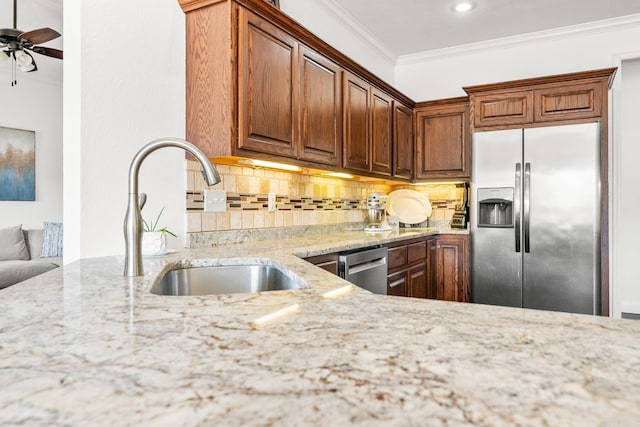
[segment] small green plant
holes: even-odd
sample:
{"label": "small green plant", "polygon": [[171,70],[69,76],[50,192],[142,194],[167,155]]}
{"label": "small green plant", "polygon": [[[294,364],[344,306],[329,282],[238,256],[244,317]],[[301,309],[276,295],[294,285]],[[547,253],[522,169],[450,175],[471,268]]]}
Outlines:
{"label": "small green plant", "polygon": [[159,220],[164,210],[164,207],[163,207],[157,217],[155,221],[156,222],[147,222],[147,221],[143,219],[144,231],[147,232],[165,232],[173,236],[173,237],[177,237],[177,235],[172,232],[165,227],[159,228],[158,227],[157,229]]}

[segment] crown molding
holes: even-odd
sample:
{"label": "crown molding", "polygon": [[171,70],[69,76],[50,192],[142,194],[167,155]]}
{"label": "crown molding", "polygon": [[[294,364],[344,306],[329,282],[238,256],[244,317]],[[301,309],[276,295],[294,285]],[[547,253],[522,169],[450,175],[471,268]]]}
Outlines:
{"label": "crown molding", "polygon": [[323,6],[346,25],[354,33],[362,40],[371,46],[382,56],[392,64],[396,63],[398,56],[391,51],[349,12],[333,0],[326,0],[318,2],[318,3]]}
{"label": "crown molding", "polygon": [[640,27],[640,13],[625,16],[553,29],[473,43],[399,56],[395,65],[408,65],[425,61],[464,54],[476,53],[489,49],[511,48],[540,41],[556,41],[579,36],[583,36],[632,28]]}

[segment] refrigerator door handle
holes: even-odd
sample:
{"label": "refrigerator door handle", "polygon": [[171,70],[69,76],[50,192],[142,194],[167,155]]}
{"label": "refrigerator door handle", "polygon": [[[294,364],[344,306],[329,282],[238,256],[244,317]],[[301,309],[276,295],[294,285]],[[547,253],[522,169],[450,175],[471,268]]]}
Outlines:
{"label": "refrigerator door handle", "polygon": [[522,197],[521,193],[522,171],[521,172],[522,167],[521,163],[516,163],[515,168],[515,186],[514,205],[515,227],[515,252],[521,252],[521,203]]}
{"label": "refrigerator door handle", "polygon": [[523,210],[524,232],[524,247],[525,253],[530,253],[530,191],[531,167],[530,163],[525,163],[524,180]]}

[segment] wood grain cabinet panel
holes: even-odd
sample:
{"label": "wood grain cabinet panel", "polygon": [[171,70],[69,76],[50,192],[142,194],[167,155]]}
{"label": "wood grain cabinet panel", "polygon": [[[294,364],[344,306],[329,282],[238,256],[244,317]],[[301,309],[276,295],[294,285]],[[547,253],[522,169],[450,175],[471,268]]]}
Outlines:
{"label": "wood grain cabinet panel", "polygon": [[422,262],[410,268],[407,273],[407,296],[415,298],[428,298],[427,285],[427,276],[426,263],[423,258]]}
{"label": "wood grain cabinet panel", "polygon": [[416,144],[416,162],[415,179],[444,179],[457,178],[464,179],[470,177],[471,155],[468,100],[465,98],[447,103],[442,101],[433,103],[423,103],[416,110],[417,137]]}
{"label": "wood grain cabinet panel", "polygon": [[300,47],[302,91],[301,98],[301,142],[299,158],[303,160],[307,160],[336,166],[340,165],[340,153],[342,145],[342,71],[339,66],[307,47]]}
{"label": "wood grain cabinet panel", "polygon": [[337,252],[332,254],[328,254],[305,258],[305,261],[309,262],[335,275],[338,275],[338,256]]}
{"label": "wood grain cabinet panel", "polygon": [[438,243],[438,277],[437,298],[441,300],[464,302],[470,302],[469,258],[469,237],[464,235],[458,236],[454,235],[444,236],[439,236]]}
{"label": "wood grain cabinet panel", "polygon": [[388,248],[387,262],[388,264],[388,270],[392,271],[398,268],[406,266],[408,263],[408,253],[407,244],[397,246]]}
{"label": "wood grain cabinet panel", "polygon": [[371,86],[365,81],[350,73],[345,73],[343,112],[344,116],[343,163],[343,167],[358,171],[369,172],[371,167],[370,148],[371,141],[370,132],[370,108]]}
{"label": "wood grain cabinet panel", "polygon": [[392,149],[392,99],[384,93],[372,87],[371,94],[371,115],[372,137],[371,144],[372,156],[371,171],[378,174],[387,175],[391,175]]}
{"label": "wood grain cabinet panel", "polygon": [[578,84],[534,90],[535,113],[534,118],[536,122],[549,121],[566,120],[599,117],[601,116],[602,104],[602,84],[599,82],[595,83]]}
{"label": "wood grain cabinet panel", "polygon": [[414,144],[413,121],[413,111],[401,104],[394,102],[393,135],[393,146],[394,150],[393,163],[393,176],[409,180],[413,179],[414,161]]}
{"label": "wood grain cabinet panel", "polygon": [[408,270],[403,270],[398,272],[388,275],[387,295],[400,296],[408,296],[408,284],[407,280],[408,276]]}
{"label": "wood grain cabinet panel", "polygon": [[472,103],[473,119],[476,127],[512,124],[524,124],[533,122],[533,92],[528,91],[516,91],[504,93],[496,93],[474,96]]}
{"label": "wood grain cabinet panel", "polygon": [[252,13],[240,8],[239,21],[238,69],[239,109],[238,122],[239,130],[238,148],[296,158],[297,154],[296,139],[296,108],[299,102],[299,80],[297,58],[298,42],[291,36]]}
{"label": "wood grain cabinet panel", "polygon": [[437,235],[433,237],[429,237],[426,242],[427,247],[426,268],[427,273],[426,280],[426,288],[427,298],[432,299],[438,299],[438,286],[439,280],[438,276],[439,272],[438,263],[438,240]]}

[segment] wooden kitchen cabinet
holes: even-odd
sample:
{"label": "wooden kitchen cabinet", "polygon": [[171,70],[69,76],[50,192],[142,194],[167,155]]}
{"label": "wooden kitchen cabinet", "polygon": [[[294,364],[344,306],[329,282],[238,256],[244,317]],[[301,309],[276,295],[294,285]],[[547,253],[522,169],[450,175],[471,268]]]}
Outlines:
{"label": "wooden kitchen cabinet", "polygon": [[244,8],[240,8],[238,28],[238,122],[239,137],[237,148],[295,158],[298,154],[296,125],[300,101],[298,54],[298,43],[293,37]]}
{"label": "wooden kitchen cabinet", "polygon": [[470,284],[468,267],[469,251],[469,240],[468,236],[452,236],[441,236],[439,239],[439,255],[442,268],[441,279],[438,288],[437,298],[449,301],[470,302]]}
{"label": "wooden kitchen cabinet", "polygon": [[391,176],[392,163],[392,135],[393,101],[390,96],[374,87],[364,80],[353,74],[346,72],[344,79],[344,100],[343,104],[344,118],[344,134],[343,167],[358,172],[371,173],[377,175]]}
{"label": "wooden kitchen cabinet", "polygon": [[397,178],[403,178],[409,180],[413,179],[414,161],[414,148],[413,115],[413,110],[395,101],[393,111],[394,115],[393,120],[393,146],[394,150],[393,163],[393,176]]}
{"label": "wooden kitchen cabinet", "polygon": [[388,281],[387,293],[391,295],[423,298],[427,298],[426,281],[426,239],[415,239],[410,241],[394,243],[388,246]]}
{"label": "wooden kitchen cabinet", "polygon": [[471,167],[471,140],[468,97],[455,98],[421,103],[416,105],[415,116],[417,130],[416,141],[416,161],[415,176],[416,180],[437,179],[469,179]]}
{"label": "wooden kitchen cabinet", "polygon": [[350,73],[345,73],[344,96],[343,106],[344,118],[344,132],[343,167],[360,172],[369,172],[371,168],[370,106],[371,98],[371,87],[368,83],[356,76]]}
{"label": "wooden kitchen cabinet", "polygon": [[309,262],[335,275],[338,275],[338,254],[336,253],[321,255],[305,258],[305,261]]}
{"label": "wooden kitchen cabinet", "polygon": [[371,149],[372,157],[371,172],[380,175],[390,176],[392,171],[392,139],[393,101],[391,97],[385,93],[373,87],[371,93],[371,125],[372,129],[371,136]]}
{"label": "wooden kitchen cabinet", "polygon": [[474,130],[482,130],[514,128],[579,122],[593,120],[604,116],[608,90],[616,68],[605,69],[512,81],[463,88],[470,96],[472,116],[472,126]]}
{"label": "wooden kitchen cabinet", "polygon": [[302,82],[300,86],[302,91],[301,95],[300,118],[301,123],[300,148],[299,159],[336,166],[340,165],[340,154],[342,146],[342,69],[332,61],[305,46],[300,46],[300,59],[302,63],[300,69],[300,74]]}
{"label": "wooden kitchen cabinet", "polygon": [[[244,157],[281,161],[307,167],[339,171],[347,169],[366,175],[386,177],[392,175],[393,148],[393,104],[398,103],[411,110],[416,103],[323,41],[286,15],[262,0],[228,0],[222,1],[178,0],[186,16],[186,80],[187,138],[212,158],[233,160]],[[345,74],[351,76],[346,85]]]}
{"label": "wooden kitchen cabinet", "polygon": [[428,256],[427,267],[428,275],[427,286],[429,294],[436,299],[449,301],[470,302],[470,280],[469,257],[469,235],[440,235],[428,240]]}

